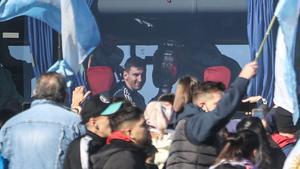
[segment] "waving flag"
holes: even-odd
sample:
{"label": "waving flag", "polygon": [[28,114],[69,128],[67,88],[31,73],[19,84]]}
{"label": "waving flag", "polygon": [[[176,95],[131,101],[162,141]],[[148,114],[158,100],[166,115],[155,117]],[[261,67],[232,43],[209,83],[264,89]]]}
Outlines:
{"label": "waving flag", "polygon": [[276,54],[275,65],[275,80],[274,103],[277,105],[287,110],[293,114],[293,120],[295,124],[299,118],[299,110],[297,98],[296,87],[296,78],[294,68],[295,45],[297,25],[299,15],[300,5],[300,0],[280,0],[277,6],[275,11],[275,15],[279,22],[279,26],[277,38]]}
{"label": "waving flag", "polygon": [[79,69],[79,65],[96,47],[100,41],[100,36],[99,32],[98,27],[92,14],[85,0],[1,0],[0,5],[0,21],[8,20],[18,16],[24,15],[33,17],[43,21],[47,23],[51,27],[57,31],[61,32],[62,38],[62,45],[63,57],[65,61],[69,64],[73,71],[77,72]]}

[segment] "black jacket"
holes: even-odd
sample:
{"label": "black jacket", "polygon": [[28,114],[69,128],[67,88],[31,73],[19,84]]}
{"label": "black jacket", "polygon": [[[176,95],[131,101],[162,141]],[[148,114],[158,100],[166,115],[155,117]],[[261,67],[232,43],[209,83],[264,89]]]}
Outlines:
{"label": "black jacket", "polygon": [[177,124],[170,149],[169,156],[166,165],[166,169],[206,169],[213,164],[220,150],[222,145],[223,145],[222,138],[217,135],[207,141],[207,143],[203,143],[199,145],[196,145],[189,142],[186,137],[185,130],[186,120],[184,119]]}
{"label": "black jacket", "polygon": [[87,131],[87,134],[73,141],[69,146],[66,157],[64,163],[64,169],[82,169],[82,166],[80,152],[80,140],[85,137],[88,137],[92,139],[88,142],[88,155],[90,156],[95,153],[102,147],[104,146],[106,142],[106,138],[102,138],[95,134],[89,131]]}
{"label": "black jacket", "polygon": [[125,141],[121,140],[112,140],[112,142],[111,143],[106,145],[102,148],[95,154],[91,156],[92,168],[95,169],[138,169],[157,168],[157,166],[153,165],[148,166],[145,164],[146,154],[143,148],[136,145],[130,142]]}
{"label": "black jacket", "polygon": [[137,106],[142,109],[145,109],[146,106],[144,98],[139,92],[135,90],[130,90],[124,83],[123,86],[119,89],[112,95],[115,97],[119,97],[124,98]]}

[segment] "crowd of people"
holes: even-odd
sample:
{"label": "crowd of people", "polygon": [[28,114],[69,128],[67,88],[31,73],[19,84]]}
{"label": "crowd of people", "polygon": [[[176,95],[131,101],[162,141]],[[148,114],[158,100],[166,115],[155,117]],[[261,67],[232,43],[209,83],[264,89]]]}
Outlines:
{"label": "crowd of people", "polygon": [[[201,81],[191,76],[182,77],[178,80],[175,93],[163,94],[156,100],[146,104],[142,95],[138,91],[144,86],[146,68],[142,61],[135,57],[130,59],[125,63],[123,75],[124,81],[119,88],[109,94],[105,92],[92,95],[80,86],[73,91],[73,97],[71,107],[63,106],[66,98],[66,84],[62,75],[52,72],[41,75],[37,81],[33,95],[34,99],[30,108],[17,114],[11,109],[1,110],[0,151],[2,168],[15,169],[164,169],[282,169],[295,169],[300,168],[300,144],[297,140],[298,127],[292,123],[292,113],[276,105],[261,118],[249,116],[235,119],[236,110],[244,98],[249,81],[256,73],[258,66],[255,61],[246,64],[234,82],[227,89],[223,83],[216,81]],[[257,102],[258,107],[264,104],[262,97],[250,97],[243,102]]]}

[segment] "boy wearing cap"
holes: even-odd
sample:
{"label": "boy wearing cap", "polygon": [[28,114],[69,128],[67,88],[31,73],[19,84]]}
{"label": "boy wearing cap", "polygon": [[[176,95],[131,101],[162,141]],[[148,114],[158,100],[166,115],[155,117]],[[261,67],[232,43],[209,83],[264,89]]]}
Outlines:
{"label": "boy wearing cap", "polygon": [[73,141],[70,145],[68,149],[64,164],[64,169],[86,169],[90,168],[89,156],[95,153],[99,149],[105,145],[107,136],[111,134],[111,131],[109,119],[109,115],[114,114],[121,106],[122,102],[109,103],[107,99],[103,99],[103,95],[95,96],[85,102],[82,109],[81,114],[82,118],[82,122],[86,125],[87,130],[87,134]]}
{"label": "boy wearing cap", "polygon": [[157,166],[153,162],[153,157],[155,153],[155,148],[151,144],[150,134],[141,109],[135,106],[128,102],[124,102],[119,111],[110,117],[112,131],[111,135],[107,139],[107,144],[101,148],[98,152],[91,156],[91,160],[93,169],[152,169],[150,168],[157,169]]}

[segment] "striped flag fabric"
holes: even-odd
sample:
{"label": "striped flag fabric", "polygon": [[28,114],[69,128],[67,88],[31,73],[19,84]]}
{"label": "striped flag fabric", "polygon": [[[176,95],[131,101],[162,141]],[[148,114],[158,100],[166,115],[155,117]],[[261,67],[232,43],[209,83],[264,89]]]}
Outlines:
{"label": "striped flag fabric", "polygon": [[275,68],[275,80],[274,101],[275,105],[279,106],[287,110],[293,114],[293,121],[295,125],[299,118],[299,110],[297,97],[296,86],[296,77],[294,67],[295,48],[296,38],[296,33],[299,14],[300,8],[300,0],[280,0],[277,6],[275,11],[275,15],[279,22],[279,27],[277,37],[276,49]]}
{"label": "striped flag fabric", "polygon": [[43,21],[58,32],[61,32],[62,38],[62,45],[63,59],[67,62],[74,72],[78,72],[80,66],[79,65],[96,47],[100,42],[100,36],[97,24],[92,14],[86,1],[84,0],[0,0],[0,21],[5,21],[23,15],[32,17]]}

